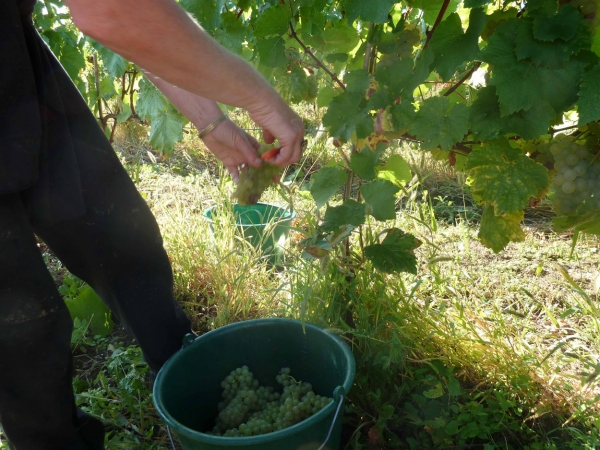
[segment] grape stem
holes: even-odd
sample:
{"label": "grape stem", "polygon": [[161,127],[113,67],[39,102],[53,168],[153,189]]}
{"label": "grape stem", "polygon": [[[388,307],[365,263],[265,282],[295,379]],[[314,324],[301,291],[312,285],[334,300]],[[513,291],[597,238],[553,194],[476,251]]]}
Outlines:
{"label": "grape stem", "polygon": [[433,26],[430,30],[426,32],[427,38],[422,50],[423,51],[426,49],[437,27],[442,20],[449,5],[450,1],[451,0],[444,0],[444,2]]}
{"label": "grape stem", "polygon": [[319,60],[314,54],[300,39],[297,35],[294,28],[291,22],[289,24],[291,37],[295,39],[298,42],[305,52],[307,54],[316,62],[317,66],[323,69],[331,78],[335,82],[345,91],[346,89],[344,83]]}
{"label": "grape stem", "polygon": [[482,62],[477,61],[473,66],[459,81],[447,90],[444,94],[444,96],[448,96],[455,91],[459,87],[466,82],[477,69],[481,66]]}

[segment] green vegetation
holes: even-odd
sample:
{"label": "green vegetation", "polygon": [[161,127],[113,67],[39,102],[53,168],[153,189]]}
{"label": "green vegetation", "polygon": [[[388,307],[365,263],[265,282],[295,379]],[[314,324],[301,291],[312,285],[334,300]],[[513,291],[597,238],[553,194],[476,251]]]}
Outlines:
{"label": "green vegetation", "polygon": [[[302,162],[284,171],[281,184],[265,191],[261,200],[290,207],[296,213],[281,266],[274,267],[224,219],[212,231],[202,213],[215,203],[230,212],[235,185],[192,134],[182,118],[134,66],[76,33],[54,0],[39,4],[37,19],[68,70],[86,75],[77,82],[160,224],[174,271],[177,296],[199,332],[255,317],[295,317],[315,323],[345,337],[357,360],[357,377],[347,402],[345,443],[347,450],[445,448],[522,449],[592,449],[600,446],[600,334],[597,176],[600,130],[597,1],[558,1],[414,0],[338,0],[181,2],[223,45],[253,61],[305,118],[309,143]],[[76,339],[78,404],[108,422],[107,448],[169,448],[168,435],[152,408],[147,369],[138,350],[116,331],[103,338],[85,331],[90,319],[81,319]],[[60,286],[66,274],[50,253],[44,255]],[[229,111],[230,117],[249,130],[254,126],[240,111]]]}

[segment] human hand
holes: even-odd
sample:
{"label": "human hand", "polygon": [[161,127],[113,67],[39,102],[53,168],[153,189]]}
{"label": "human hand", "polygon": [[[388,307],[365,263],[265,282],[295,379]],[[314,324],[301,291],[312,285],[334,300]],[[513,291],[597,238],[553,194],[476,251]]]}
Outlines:
{"label": "human hand", "polygon": [[266,143],[271,143],[277,138],[280,148],[278,154],[269,159],[269,163],[281,166],[289,165],[298,162],[302,155],[304,136],[304,125],[301,118],[287,105],[274,90],[271,95],[263,99],[261,103],[248,109],[249,114],[253,121],[263,129],[263,138]]}
{"label": "human hand", "polygon": [[239,181],[239,167],[243,165],[260,166],[263,162],[257,151],[261,144],[253,137],[241,129],[230,120],[226,120],[219,125],[203,138],[203,141],[208,148],[223,164],[236,183]]}

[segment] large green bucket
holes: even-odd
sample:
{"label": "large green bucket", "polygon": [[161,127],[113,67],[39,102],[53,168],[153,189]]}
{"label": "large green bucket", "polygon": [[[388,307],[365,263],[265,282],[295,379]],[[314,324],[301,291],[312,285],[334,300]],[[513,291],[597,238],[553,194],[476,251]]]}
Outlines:
{"label": "large green bucket", "polygon": [[[224,450],[228,449],[263,450],[338,450],[340,445],[344,398],[350,389],[355,375],[355,361],[350,349],[340,337],[312,324],[304,323],[304,330],[301,322],[288,319],[258,319],[236,323],[222,327],[196,338],[189,337],[181,350],[171,357],[159,372],[154,385],[154,403],[159,414],[177,437],[184,450]],[[275,377],[282,367],[289,367],[295,378],[312,383],[315,393],[334,398],[332,402],[316,414],[289,428],[262,435],[247,437],[221,437],[206,434],[202,431],[211,430],[218,412],[217,405],[222,400],[220,382],[234,369],[246,364],[262,386],[276,386]]]}
{"label": "large green bucket", "polygon": [[[276,205],[264,203],[258,203],[253,205],[243,205],[234,204],[232,212],[238,229],[245,240],[254,246],[272,265],[281,264],[283,255],[283,251],[291,223],[296,214]],[[222,219],[225,211],[216,204],[204,211],[204,217],[211,224],[211,228],[214,232],[216,222]]]}

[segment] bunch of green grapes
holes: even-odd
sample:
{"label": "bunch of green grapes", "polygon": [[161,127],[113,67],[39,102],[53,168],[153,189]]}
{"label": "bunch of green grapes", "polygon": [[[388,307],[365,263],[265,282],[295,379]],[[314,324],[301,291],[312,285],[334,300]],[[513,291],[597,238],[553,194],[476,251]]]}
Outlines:
{"label": "bunch of green grapes", "polygon": [[260,167],[249,167],[245,170],[241,171],[236,190],[233,194],[233,198],[237,200],[239,205],[247,205],[256,204],[259,200],[263,192],[272,184],[282,171],[282,167],[266,162],[270,157],[275,156],[277,148],[276,144],[262,144],[258,152],[265,161]]}
{"label": "bunch of green grapes", "polygon": [[554,157],[554,168],[556,172],[554,177],[553,184],[555,191],[555,196],[553,202],[556,213],[560,215],[573,214],[584,202],[592,207],[600,209],[600,159],[596,158],[597,149],[591,148],[585,143],[581,141],[577,141],[571,136],[559,135],[550,146],[550,150]]}
{"label": "bunch of green grapes", "polygon": [[314,394],[311,383],[297,381],[292,377],[290,368],[282,368],[276,379],[277,383],[283,386],[283,392],[279,393],[271,387],[261,387],[246,365],[233,370],[221,383],[223,400],[218,406],[219,413],[214,428],[207,434],[229,437],[243,437],[264,434],[289,427],[313,415],[332,402],[331,398]]}
{"label": "bunch of green grapes", "polygon": [[310,102],[314,101],[317,97],[318,93],[318,80],[315,74],[310,74],[312,75],[307,76],[307,88],[303,96],[303,100]]}
{"label": "bunch of green grapes", "polygon": [[573,0],[569,3],[578,9],[582,13],[592,29],[595,30],[600,23],[600,0]]}

